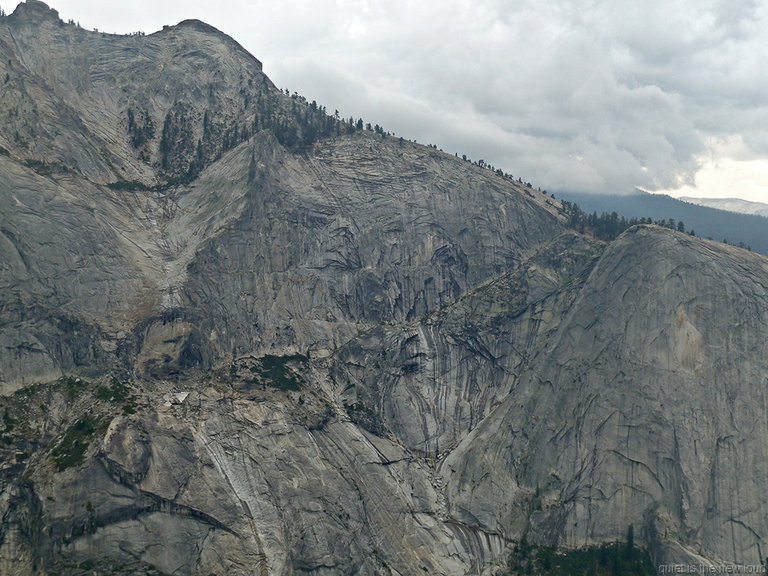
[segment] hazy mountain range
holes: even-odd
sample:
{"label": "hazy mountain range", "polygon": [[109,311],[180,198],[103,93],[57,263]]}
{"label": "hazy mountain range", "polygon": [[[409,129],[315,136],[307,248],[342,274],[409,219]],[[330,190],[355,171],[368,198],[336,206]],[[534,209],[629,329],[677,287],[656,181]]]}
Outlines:
{"label": "hazy mountain range", "polygon": [[703,198],[681,197],[680,200],[694,204],[700,205],[727,211],[746,214],[750,214],[768,217],[768,204],[760,202],[754,202],[736,198]]}
{"label": "hazy mountain range", "polygon": [[736,210],[726,210],[725,206],[756,208],[746,201],[707,201],[710,205],[701,205],[685,199],[676,199],[669,196],[641,192],[636,194],[620,195],[604,195],[572,193],[560,194],[564,198],[575,202],[586,212],[615,212],[626,217],[651,218],[655,220],[672,218],[676,221],[683,221],[687,231],[693,230],[697,236],[735,244],[741,243],[762,254],[768,254],[768,220],[756,212],[743,214]]}

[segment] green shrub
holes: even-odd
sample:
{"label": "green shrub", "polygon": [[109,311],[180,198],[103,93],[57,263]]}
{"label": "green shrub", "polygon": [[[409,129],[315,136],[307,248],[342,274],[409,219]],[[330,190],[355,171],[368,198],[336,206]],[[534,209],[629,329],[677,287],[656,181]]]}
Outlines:
{"label": "green shrub", "polygon": [[6,409],[3,416],[3,422],[5,427],[2,433],[10,433],[14,429],[16,422],[14,418],[10,415],[7,409]]}
{"label": "green shrub", "polygon": [[68,398],[73,399],[84,389],[89,386],[90,383],[78,377],[67,376],[60,379],[58,383],[65,387]]}
{"label": "green shrub", "polygon": [[294,365],[299,364],[303,366],[309,362],[309,358],[301,354],[278,356],[269,354],[259,358],[251,358],[243,362],[246,366],[234,364],[230,366],[230,376],[234,378],[238,376],[239,367],[246,367],[254,377],[246,381],[254,384],[260,384],[286,391],[296,391],[300,390],[305,381]]}
{"label": "green shrub", "polygon": [[147,186],[141,182],[137,181],[125,181],[121,180],[107,184],[107,187],[113,190],[134,191],[146,191],[150,189]]}
{"label": "green shrub", "polygon": [[261,359],[262,370],[261,374],[267,381],[270,385],[284,391],[298,391],[304,382],[303,378],[296,372],[287,365],[292,362],[297,362],[305,365],[309,360],[306,356],[298,354],[282,356],[266,355]]}
{"label": "green shrub", "polygon": [[70,467],[78,465],[82,462],[92,437],[100,427],[99,422],[88,416],[79,420],[68,429],[63,437],[53,450],[52,453],[58,471],[62,471]]}
{"label": "green shrub", "polygon": [[37,386],[31,385],[22,388],[16,391],[13,395],[23,396],[29,398],[35,395],[37,391]]}
{"label": "green shrub", "polygon": [[129,397],[129,387],[115,378],[113,378],[109,387],[105,386],[99,386],[96,391],[96,398],[113,403],[122,403]]}
{"label": "green shrub", "polygon": [[632,547],[618,542],[586,547],[573,550],[564,550],[553,547],[529,545],[523,541],[510,556],[508,566],[510,575],[525,574],[545,576],[650,576],[656,573],[650,558],[646,552],[635,547],[632,541]]}
{"label": "green shrub", "polygon": [[344,401],[343,405],[351,421],[374,435],[383,436],[387,433],[387,429],[382,422],[377,413],[361,401],[350,404]]}

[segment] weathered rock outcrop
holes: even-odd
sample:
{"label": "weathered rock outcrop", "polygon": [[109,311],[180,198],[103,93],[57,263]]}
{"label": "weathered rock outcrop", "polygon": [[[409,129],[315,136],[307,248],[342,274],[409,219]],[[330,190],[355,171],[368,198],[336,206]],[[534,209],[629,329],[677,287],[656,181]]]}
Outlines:
{"label": "weathered rock outcrop", "polygon": [[747,252],[654,227],[635,227],[609,245],[568,229],[557,202],[522,184],[436,150],[352,127],[299,97],[283,94],[262,74],[260,63],[226,35],[193,20],[148,36],[109,36],[62,23],[47,5],[31,0],[0,21],[0,145],[0,573],[7,574],[501,574],[512,545],[520,539],[567,547],[620,539],[630,526],[659,563],[699,559],[756,564],[768,554],[768,498],[760,489],[765,480],[768,260]]}
{"label": "weathered rock outcrop", "polygon": [[447,457],[441,468],[453,514],[472,525],[513,538],[525,533],[546,541],[586,544],[621,535],[632,524],[660,556],[681,561],[703,556],[713,561],[761,565],[764,559],[768,497],[764,491],[766,414],[768,260],[752,253],[654,228],[633,228],[608,248],[539,360],[520,377],[519,383],[502,405]]}

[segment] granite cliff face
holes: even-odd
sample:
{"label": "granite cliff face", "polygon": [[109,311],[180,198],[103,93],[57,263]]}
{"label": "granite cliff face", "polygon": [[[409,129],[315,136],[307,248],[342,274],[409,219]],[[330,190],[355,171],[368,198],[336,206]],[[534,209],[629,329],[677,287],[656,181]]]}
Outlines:
{"label": "granite cliff face", "polygon": [[[441,468],[454,516],[490,530],[529,532],[541,538],[584,544],[603,539],[629,525],[642,528],[645,541],[664,557],[697,564],[701,556],[718,562],[760,565],[765,554],[766,499],[760,488],[765,471],[764,454],[766,374],[765,360],[768,271],[766,259],[740,250],[649,228],[632,229],[606,249],[535,366],[521,377],[519,385],[496,410],[447,457]],[[521,522],[520,509],[532,504],[536,511]]]}
{"label": "granite cliff face", "polygon": [[0,235],[0,572],[10,574],[502,574],[513,545],[521,539],[569,548],[622,538],[630,525],[657,562],[712,561],[760,565],[766,555],[768,496],[761,488],[766,478],[768,259],[740,250],[650,226],[633,228],[609,245],[569,230],[557,202],[530,188],[430,148],[353,128],[299,97],[282,94],[262,73],[260,63],[229,37],[193,20],[147,36],[117,36],[83,31],[40,2],[28,1],[0,22]]}

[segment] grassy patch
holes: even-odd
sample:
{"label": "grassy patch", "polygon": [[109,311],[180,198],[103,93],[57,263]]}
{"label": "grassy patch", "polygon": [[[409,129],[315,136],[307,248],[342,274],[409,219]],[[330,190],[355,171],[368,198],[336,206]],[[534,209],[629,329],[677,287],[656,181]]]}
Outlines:
{"label": "grassy patch", "polygon": [[126,181],[122,180],[106,184],[107,187],[113,190],[128,191],[146,191],[150,188],[141,182],[137,181]]}
{"label": "grassy patch", "polygon": [[260,384],[286,391],[298,391],[305,382],[296,365],[304,366],[310,361],[307,356],[301,354],[285,355],[284,356],[266,355],[260,358],[250,358],[242,360],[229,366],[229,376],[235,378],[240,377],[240,368],[246,368],[252,377],[247,379],[254,384]]}
{"label": "grassy patch", "polygon": [[63,174],[68,172],[71,170],[60,161],[53,162],[49,162],[33,159],[28,159],[24,162],[27,167],[31,169],[41,176],[50,176],[54,174]]}
{"label": "grassy patch", "polygon": [[58,471],[62,471],[70,467],[76,466],[82,463],[92,437],[101,426],[97,420],[89,416],[86,416],[79,420],[68,429],[63,437],[53,450],[52,453]]}

